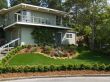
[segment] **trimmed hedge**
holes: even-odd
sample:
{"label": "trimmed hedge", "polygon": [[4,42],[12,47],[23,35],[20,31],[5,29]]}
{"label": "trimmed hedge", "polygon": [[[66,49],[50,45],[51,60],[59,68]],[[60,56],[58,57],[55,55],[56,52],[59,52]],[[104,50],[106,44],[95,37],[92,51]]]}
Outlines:
{"label": "trimmed hedge", "polygon": [[19,73],[34,72],[42,72],[55,71],[59,71],[74,70],[95,70],[99,71],[103,70],[106,71],[110,71],[110,65],[106,65],[104,64],[100,65],[96,64],[92,65],[86,65],[83,64],[79,65],[53,65],[45,66],[41,65],[31,66],[4,66],[0,67],[0,71],[1,75],[3,73]]}

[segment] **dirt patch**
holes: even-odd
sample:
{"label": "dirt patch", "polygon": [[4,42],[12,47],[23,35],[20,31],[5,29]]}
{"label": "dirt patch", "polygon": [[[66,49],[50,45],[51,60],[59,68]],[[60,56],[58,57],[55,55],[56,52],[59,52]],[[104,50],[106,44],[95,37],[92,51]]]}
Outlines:
{"label": "dirt patch", "polygon": [[10,78],[14,77],[12,78],[19,77],[24,77],[37,76],[57,76],[58,74],[58,76],[62,75],[60,76],[65,75],[80,75],[91,74],[89,75],[94,74],[110,74],[110,71],[99,71],[87,70],[75,71],[77,70],[73,71],[75,70],[71,71],[61,71],[47,72],[37,72],[31,73],[33,72],[27,73],[10,73],[4,74],[0,74],[0,79],[6,78]]}

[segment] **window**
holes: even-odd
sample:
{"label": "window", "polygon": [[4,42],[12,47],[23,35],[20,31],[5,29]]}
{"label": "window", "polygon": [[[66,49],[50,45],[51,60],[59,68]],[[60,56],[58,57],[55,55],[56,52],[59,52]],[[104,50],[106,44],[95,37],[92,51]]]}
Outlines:
{"label": "window", "polygon": [[61,17],[60,16],[56,16],[56,25],[60,25],[61,21]]}
{"label": "window", "polygon": [[72,38],[72,33],[67,33],[66,36],[66,38]]}
{"label": "window", "polygon": [[27,11],[25,10],[23,10],[22,13],[23,15],[27,15]]}

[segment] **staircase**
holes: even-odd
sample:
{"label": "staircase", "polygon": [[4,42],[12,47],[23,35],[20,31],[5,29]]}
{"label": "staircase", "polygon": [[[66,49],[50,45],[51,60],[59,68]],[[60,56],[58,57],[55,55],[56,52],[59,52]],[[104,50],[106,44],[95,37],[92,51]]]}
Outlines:
{"label": "staircase", "polygon": [[10,47],[10,45],[20,40],[20,38],[16,38],[18,39],[13,40],[10,42],[0,47],[0,60],[4,57],[5,57],[7,53],[13,49],[15,47]]}

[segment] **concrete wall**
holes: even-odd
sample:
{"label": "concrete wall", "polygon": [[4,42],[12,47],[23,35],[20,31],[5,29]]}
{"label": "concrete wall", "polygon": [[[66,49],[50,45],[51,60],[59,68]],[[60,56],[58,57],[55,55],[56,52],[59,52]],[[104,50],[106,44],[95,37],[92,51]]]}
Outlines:
{"label": "concrete wall", "polygon": [[33,27],[21,27],[21,45],[24,45],[35,44],[34,41],[34,39],[33,39],[31,34],[34,29]]}

